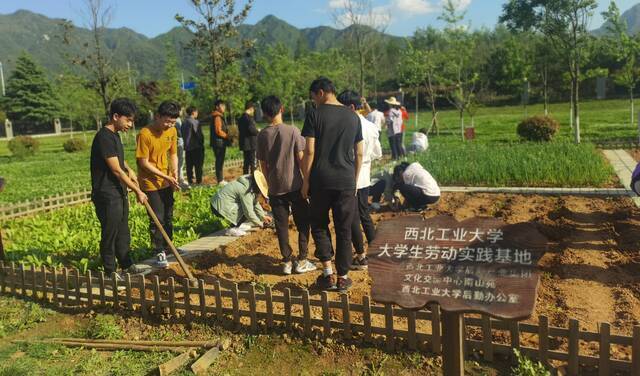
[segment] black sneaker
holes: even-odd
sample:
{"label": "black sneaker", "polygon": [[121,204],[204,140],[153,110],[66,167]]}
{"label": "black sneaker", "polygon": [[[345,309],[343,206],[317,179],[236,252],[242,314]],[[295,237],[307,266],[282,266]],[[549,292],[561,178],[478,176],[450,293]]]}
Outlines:
{"label": "black sneaker", "polygon": [[316,285],[319,289],[327,291],[332,291],[336,290],[336,283],[337,283],[336,279],[337,279],[335,274],[330,274],[332,275],[324,276],[322,273],[316,280]]}
{"label": "black sneaker", "polygon": [[359,257],[355,257],[352,262],[350,270],[364,270],[368,269],[368,259],[365,255],[365,257],[361,259]]}
{"label": "black sneaker", "polygon": [[343,278],[338,276],[337,280],[336,289],[337,291],[341,291],[343,292],[348,290],[352,285],[352,281],[351,279],[347,277]]}

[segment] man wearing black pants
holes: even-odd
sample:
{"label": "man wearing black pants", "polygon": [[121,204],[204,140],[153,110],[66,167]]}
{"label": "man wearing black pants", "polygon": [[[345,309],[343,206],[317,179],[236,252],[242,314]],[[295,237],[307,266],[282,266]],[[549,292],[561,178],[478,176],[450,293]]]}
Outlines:
{"label": "man wearing black pants", "polygon": [[215,109],[212,113],[212,127],[210,137],[210,142],[214,153],[215,161],[215,170],[217,183],[220,185],[225,185],[223,169],[224,169],[224,164],[226,149],[229,143],[228,127],[224,118],[224,114],[226,110],[226,104],[221,100],[217,100],[214,105]]}
{"label": "man wearing black pants", "polygon": [[[257,156],[260,161],[260,167],[268,183],[269,201],[274,217],[276,231],[283,260],[283,274],[288,275],[294,270],[298,273],[304,273],[315,270],[316,266],[307,260],[309,232],[309,204],[302,196],[300,191],[303,181],[300,169],[305,142],[298,129],[282,122],[283,106],[279,98],[271,95],[262,101],[262,110],[270,124],[259,133],[257,141]],[[298,233],[298,246],[299,254],[294,263],[292,259],[293,251],[289,243],[289,216],[291,210]]]}
{"label": "man wearing black pants", "polygon": [[[312,234],[316,245],[316,255],[323,265],[323,271],[315,283],[320,289],[346,291],[353,282],[347,277],[351,264],[351,234],[355,205],[356,182],[362,165],[363,155],[363,136],[359,118],[353,111],[338,102],[335,92],[335,87],[329,79],[322,77],[312,82],[310,89],[310,95],[317,108],[313,109],[307,114],[302,132],[306,142],[303,165],[304,181],[302,191],[303,198],[310,198]],[[334,254],[329,229],[329,210],[332,210],[336,236],[336,268],[338,276],[334,275],[331,262]]]}
{"label": "man wearing black pants", "polygon": [[258,131],[254,120],[255,106],[253,102],[247,102],[245,106],[245,112],[238,119],[239,148],[243,151],[243,174],[251,174],[256,168],[256,148]]}
{"label": "man wearing black pants", "polygon": [[134,265],[129,254],[130,242],[130,233],[128,225],[129,205],[127,197],[127,188],[135,192],[138,202],[142,204],[147,201],[147,197],[139,187],[136,175],[125,162],[123,147],[118,132],[125,132],[132,127],[134,118],[137,111],[135,104],[130,100],[122,98],[114,100],[110,106],[109,122],[98,131],[92,143],[90,168],[91,172],[92,192],[91,196],[101,228],[100,252],[105,272],[109,278],[116,269],[116,260],[122,269],[132,273],[138,273],[143,272],[147,269],[140,265]]}
{"label": "man wearing black pants", "polygon": [[187,172],[186,172],[188,183],[189,185],[193,184],[193,177],[195,171],[195,181],[197,185],[202,183],[204,156],[204,135],[197,119],[198,115],[198,110],[192,106],[186,108],[186,111],[188,118],[183,122],[182,129],[184,144],[186,164]]}
{"label": "man wearing black pants", "polygon": [[[136,157],[139,170],[140,182],[142,188],[149,198],[150,205],[168,236],[172,240],[173,220],[173,209],[174,201],[173,192],[180,189],[177,179],[178,173],[177,138],[177,132],[175,124],[180,112],[180,107],[176,102],[166,101],[161,103],[157,110],[152,124],[142,128],[137,138],[136,149]],[[168,246],[160,230],[150,217],[150,231],[151,241],[157,256],[156,267],[167,267],[166,250]]]}
{"label": "man wearing black pants", "polygon": [[428,205],[434,204],[439,200],[441,192],[437,183],[430,173],[423,168],[418,162],[411,163],[403,162],[394,168],[393,178],[394,184],[393,190],[399,190],[405,201],[404,206],[411,210],[423,210]]}

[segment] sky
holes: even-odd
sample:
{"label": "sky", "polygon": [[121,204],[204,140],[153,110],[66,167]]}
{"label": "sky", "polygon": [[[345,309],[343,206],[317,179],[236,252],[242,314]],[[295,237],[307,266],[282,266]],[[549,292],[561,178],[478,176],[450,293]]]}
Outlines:
{"label": "sky", "polygon": [[[178,25],[174,18],[176,13],[192,18],[195,14],[189,0],[103,0],[114,7],[114,13],[110,28],[126,27],[152,38],[166,32]],[[270,13],[299,28],[322,26],[336,26],[335,14],[345,0],[255,0],[253,8],[245,23],[254,24]],[[387,25],[386,32],[398,36],[411,36],[416,28],[430,26],[441,27],[442,23],[437,18],[441,11],[441,0],[372,0],[377,21],[384,20]],[[83,26],[83,0],[0,0],[0,14],[10,14],[22,8],[54,18],[64,18],[72,20],[78,26]],[[475,28],[495,26],[502,9],[503,0],[454,0],[460,9],[466,10],[467,21]],[[593,29],[600,27],[602,20],[600,13],[608,7],[610,0],[598,0],[598,9],[591,23]],[[622,12],[640,2],[639,0],[615,0]],[[238,0],[238,4],[243,4],[245,0]]]}

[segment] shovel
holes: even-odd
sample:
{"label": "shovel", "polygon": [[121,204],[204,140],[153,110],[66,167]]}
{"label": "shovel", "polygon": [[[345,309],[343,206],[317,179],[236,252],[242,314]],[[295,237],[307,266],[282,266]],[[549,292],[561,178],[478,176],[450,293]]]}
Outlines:
{"label": "shovel", "polygon": [[155,213],[148,202],[147,200],[144,204],[148,213],[163,236],[164,239],[169,246],[172,252],[185,274],[192,284],[197,284],[197,281],[180,255],[169,237],[160,222]]}

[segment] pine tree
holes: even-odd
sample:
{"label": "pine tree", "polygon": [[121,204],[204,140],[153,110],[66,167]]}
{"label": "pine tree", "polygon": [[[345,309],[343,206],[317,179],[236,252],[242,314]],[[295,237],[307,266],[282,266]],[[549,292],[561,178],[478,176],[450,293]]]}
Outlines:
{"label": "pine tree", "polygon": [[54,117],[59,114],[59,103],[51,84],[47,78],[42,68],[36,64],[31,56],[23,52],[16,61],[16,67],[9,78],[6,91],[6,95],[2,101],[2,105],[6,112],[9,119],[13,121],[27,121],[39,123],[43,123],[52,122]]}

